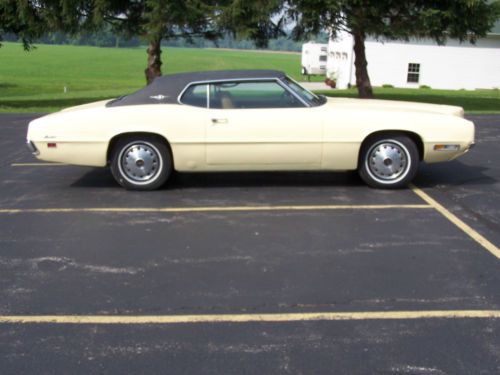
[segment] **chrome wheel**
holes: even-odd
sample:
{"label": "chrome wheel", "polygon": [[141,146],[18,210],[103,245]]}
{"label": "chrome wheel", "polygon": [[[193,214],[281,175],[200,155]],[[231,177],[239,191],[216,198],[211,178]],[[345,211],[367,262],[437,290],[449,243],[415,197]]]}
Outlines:
{"label": "chrome wheel", "polygon": [[381,183],[395,183],[404,179],[411,167],[411,158],[408,149],[401,143],[395,140],[384,140],[372,146],[366,155],[366,169],[373,179]]}
{"label": "chrome wheel", "polygon": [[119,163],[118,164],[121,175],[127,180],[134,184],[149,184],[159,177],[162,167],[163,161],[159,151],[152,143],[141,141],[130,143],[121,149],[118,159]]}

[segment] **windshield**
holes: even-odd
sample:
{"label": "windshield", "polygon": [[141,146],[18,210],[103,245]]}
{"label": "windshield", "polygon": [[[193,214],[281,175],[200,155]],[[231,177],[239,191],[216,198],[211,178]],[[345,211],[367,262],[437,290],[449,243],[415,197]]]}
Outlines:
{"label": "windshield", "polygon": [[308,90],[303,87],[295,81],[289,77],[285,77],[283,80],[287,85],[291,89],[305,101],[312,106],[318,106],[323,104],[327,101],[324,97],[315,95],[315,94]]}

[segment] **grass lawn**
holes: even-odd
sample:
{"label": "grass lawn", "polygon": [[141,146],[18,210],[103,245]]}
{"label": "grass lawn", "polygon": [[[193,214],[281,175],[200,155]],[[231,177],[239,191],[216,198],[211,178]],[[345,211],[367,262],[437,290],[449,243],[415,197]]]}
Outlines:
{"label": "grass lawn", "polygon": [[[36,49],[30,52],[24,52],[18,43],[4,43],[0,50],[0,112],[51,112],[65,107],[118,96],[132,92],[144,86],[144,71],[146,60],[145,48],[124,49],[77,46],[64,46],[38,45]],[[282,70],[297,80],[301,80],[300,71],[300,55],[295,54],[205,49],[175,48],[163,48],[164,74],[187,71],[225,69],[275,69]],[[449,104],[462,106],[470,113],[500,113],[500,90],[450,91],[419,89],[375,89],[377,98]],[[331,96],[357,96],[355,90],[334,90],[321,93]]]}
{"label": "grass lawn", "polygon": [[[145,85],[144,71],[147,56],[144,48],[123,49],[119,48],[104,48],[81,46],[67,46],[37,45],[36,49],[30,52],[25,52],[18,43],[4,43],[0,50],[0,112],[42,112],[55,111],[61,108],[87,102],[120,96],[137,90]],[[163,48],[164,74],[200,70],[235,69],[279,69],[300,80],[300,55],[295,54],[182,48]],[[66,94],[63,87],[67,88]]]}

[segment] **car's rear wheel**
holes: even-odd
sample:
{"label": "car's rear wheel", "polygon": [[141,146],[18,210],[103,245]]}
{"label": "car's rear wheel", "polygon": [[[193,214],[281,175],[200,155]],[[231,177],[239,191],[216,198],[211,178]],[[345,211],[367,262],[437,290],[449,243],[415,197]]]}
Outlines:
{"label": "car's rear wheel", "polygon": [[409,136],[394,134],[387,134],[373,137],[367,140],[362,147],[359,168],[359,173],[361,177],[368,185],[378,188],[399,188],[407,186],[413,179],[418,171],[419,159],[419,151],[414,141]]}
{"label": "car's rear wheel", "polygon": [[172,160],[167,145],[161,139],[151,136],[132,136],[120,139],[116,144],[112,155],[111,166],[112,173],[116,181],[122,186],[128,189],[135,190],[153,190],[159,188],[166,182],[172,171]]}

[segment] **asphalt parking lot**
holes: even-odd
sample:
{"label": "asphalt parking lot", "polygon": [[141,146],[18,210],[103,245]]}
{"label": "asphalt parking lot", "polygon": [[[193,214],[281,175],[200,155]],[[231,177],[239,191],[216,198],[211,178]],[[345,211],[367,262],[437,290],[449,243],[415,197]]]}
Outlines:
{"label": "asphalt parking lot", "polygon": [[24,145],[27,123],[34,115],[1,115],[0,120],[0,145],[4,151],[0,174],[0,373],[150,373],[327,374],[500,374],[500,151],[500,116],[475,116],[478,146],[467,155],[449,163],[422,167],[413,189],[390,191],[375,190],[364,186],[355,173],[290,173],[176,174],[170,184],[160,191],[143,193],[121,190],[106,169],[44,164],[34,159]]}

